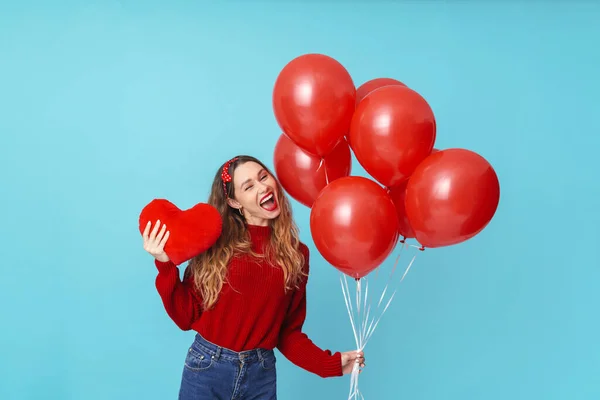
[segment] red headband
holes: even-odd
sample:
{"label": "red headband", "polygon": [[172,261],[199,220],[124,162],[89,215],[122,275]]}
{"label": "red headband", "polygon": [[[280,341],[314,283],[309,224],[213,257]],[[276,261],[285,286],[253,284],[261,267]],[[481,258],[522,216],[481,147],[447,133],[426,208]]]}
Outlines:
{"label": "red headband", "polygon": [[232,163],[238,159],[238,157],[234,157],[234,158],[228,161],[224,164],[221,176],[222,178],[225,197],[227,197],[227,190],[226,183],[231,182],[232,178],[229,173],[229,168],[231,164]]}

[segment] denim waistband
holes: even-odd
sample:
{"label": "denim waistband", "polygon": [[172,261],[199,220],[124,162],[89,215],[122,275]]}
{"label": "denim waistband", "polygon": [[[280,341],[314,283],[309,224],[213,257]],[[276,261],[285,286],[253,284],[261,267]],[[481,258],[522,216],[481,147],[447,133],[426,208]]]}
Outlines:
{"label": "denim waistband", "polygon": [[224,359],[230,361],[235,361],[254,362],[258,361],[262,362],[267,357],[273,356],[274,354],[273,350],[261,349],[260,348],[246,351],[238,352],[219,346],[203,338],[200,334],[196,334],[194,342],[192,346],[209,354],[216,359]]}

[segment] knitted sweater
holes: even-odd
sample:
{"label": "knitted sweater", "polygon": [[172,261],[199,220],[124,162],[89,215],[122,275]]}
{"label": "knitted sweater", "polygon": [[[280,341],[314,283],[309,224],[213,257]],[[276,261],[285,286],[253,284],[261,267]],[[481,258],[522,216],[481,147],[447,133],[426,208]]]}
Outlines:
{"label": "knitted sweater", "polygon": [[[281,353],[294,364],[321,377],[342,376],[341,353],[337,352],[333,354],[328,350],[322,350],[312,342],[302,330],[306,315],[306,291],[307,277],[304,278],[299,288],[285,292],[283,272],[281,268],[244,255],[232,258],[228,267],[227,278],[219,295],[217,303],[210,310],[202,310],[202,296],[194,287],[191,274],[186,272],[182,281],[177,266],[170,262],[165,263],[155,260],[158,271],[156,286],[167,313],[181,330],[194,330],[207,340],[220,346],[237,352],[259,348],[268,349],[278,348]],[[262,252],[270,239],[271,227],[247,225],[255,252]],[[309,273],[309,250],[303,243],[301,248],[305,258],[305,273]]]}

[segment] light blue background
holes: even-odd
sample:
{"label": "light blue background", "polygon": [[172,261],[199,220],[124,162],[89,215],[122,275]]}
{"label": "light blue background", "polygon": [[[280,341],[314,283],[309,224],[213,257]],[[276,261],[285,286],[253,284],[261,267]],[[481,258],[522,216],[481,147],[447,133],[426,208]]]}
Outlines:
{"label": "light blue background", "polygon": [[[437,148],[466,147],[483,155],[493,164],[501,180],[501,202],[494,220],[482,234],[461,245],[421,253],[367,349],[368,365],[360,381],[366,399],[596,399],[600,397],[599,249],[599,126],[600,4],[592,2],[526,1],[395,2],[289,1],[274,2],[94,1],[3,2],[0,8],[0,162],[2,220],[0,295],[0,399],[175,399],[184,356],[194,333],[181,331],[168,319],[153,285],[156,272],[150,256],[143,252],[136,222],[141,208],[153,198],[166,197],[185,209],[206,198],[216,166],[234,154],[250,153],[272,164],[273,149],[279,133],[271,108],[272,87],[278,73],[290,59],[307,52],[325,53],[344,63],[358,85],[380,75],[398,78],[425,96],[435,111],[438,129]],[[307,332],[321,347],[344,351],[355,347],[336,272],[315,250],[310,238],[308,210],[293,202],[303,239],[313,250]],[[281,399],[342,399],[347,397],[348,378],[323,380],[300,369],[279,356],[279,393]],[[365,175],[355,162],[354,174]]]}

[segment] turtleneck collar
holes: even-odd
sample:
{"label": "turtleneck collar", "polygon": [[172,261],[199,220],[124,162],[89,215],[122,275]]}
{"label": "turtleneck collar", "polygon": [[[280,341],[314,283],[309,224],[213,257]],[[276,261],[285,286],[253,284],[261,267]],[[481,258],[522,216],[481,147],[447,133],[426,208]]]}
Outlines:
{"label": "turtleneck collar", "polygon": [[257,250],[263,249],[265,244],[270,240],[272,229],[270,225],[264,226],[253,225],[247,224],[247,228],[249,232],[251,240],[253,244],[253,247]]}

